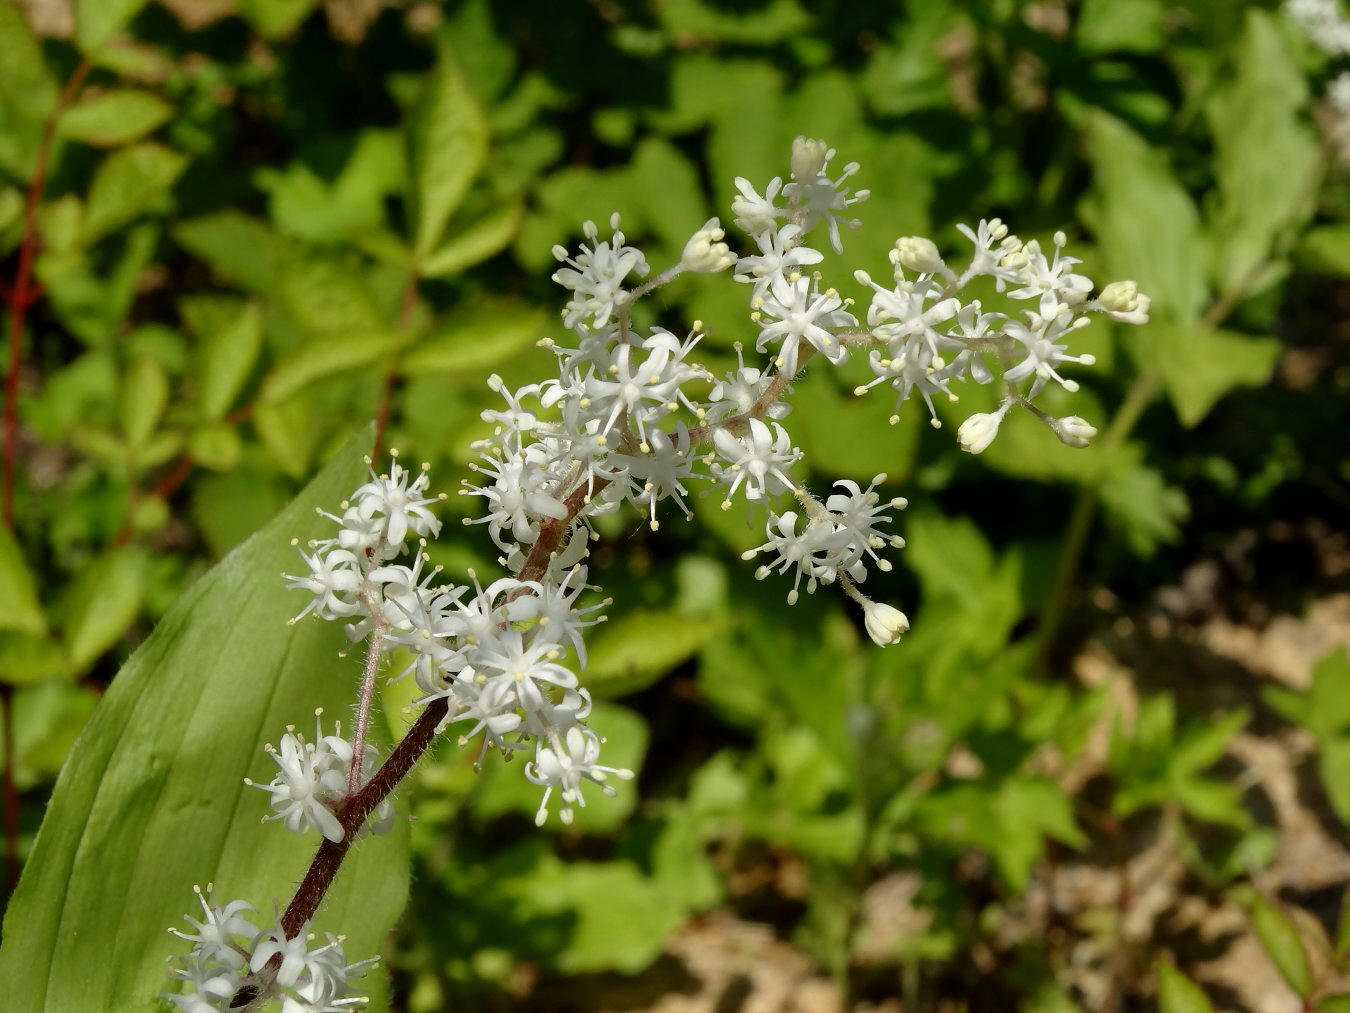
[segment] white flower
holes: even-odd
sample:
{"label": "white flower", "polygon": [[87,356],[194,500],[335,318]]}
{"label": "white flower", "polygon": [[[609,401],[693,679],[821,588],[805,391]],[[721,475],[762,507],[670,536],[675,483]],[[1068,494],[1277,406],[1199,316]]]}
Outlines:
{"label": "white flower", "polygon": [[1067,306],[1059,305],[1054,315],[1048,319],[1029,312],[1027,325],[1011,320],[1006,325],[1006,333],[1020,344],[1025,354],[1023,360],[1004,372],[1004,380],[1016,383],[1031,376],[1035,378],[1028,397],[1034,397],[1050,379],[1056,381],[1068,392],[1078,391],[1078,382],[1060,375],[1058,368],[1064,363],[1091,365],[1095,363],[1095,357],[1090,354],[1075,356],[1067,353],[1068,345],[1060,340],[1070,332],[1088,325],[1090,321],[1085,317],[1074,317]]}
{"label": "white flower", "polygon": [[756,500],[795,488],[795,483],[786,470],[801,456],[801,451],[792,446],[790,437],[781,424],[773,423],[774,432],[760,419],[750,419],[747,434],[739,437],[724,429],[718,429],[713,436],[715,450],[729,464],[725,468],[714,464],[714,474],[719,480],[729,483],[729,489],[722,508],[730,508],[732,497],[744,482],[746,499]]}
{"label": "white flower", "polygon": [[566,265],[553,274],[553,280],[574,294],[564,310],[564,324],[570,328],[581,322],[597,328],[604,328],[624,295],[623,284],[629,275],[645,276],[649,269],[644,255],[639,249],[625,245],[625,236],[619,229],[619,217],[616,212],[609,220],[613,234],[611,240],[603,242],[597,241],[598,230],[592,221],[583,223],[583,232],[592,245],[582,244],[575,258],[569,257],[565,248],[555,245],[553,252],[555,258]]}
{"label": "white flower", "polygon": [[836,365],[846,359],[848,350],[830,330],[856,326],[857,319],[843,310],[844,301],[836,290],[817,291],[813,278],[798,276],[794,282],[779,278],[773,279],[768,296],[760,300],[761,331],[756,343],[757,350],[763,352],[770,342],[781,341],[775,361],[784,373],[796,372],[799,346],[804,339]]}
{"label": "white flower", "polygon": [[349,980],[362,974],[379,959],[372,958],[348,965],[342,945],[343,938],[328,934],[326,943],[310,950],[314,937],[309,931],[310,923],[306,921],[293,937],[287,938],[283,925],[279,923],[256,944],[250,963],[251,970],[256,973],[275,960],[279,962],[274,982],[280,988],[284,1013],[328,1013],[365,1005],[366,997],[349,993]]}
{"label": "white flower", "polygon": [[737,177],[734,182],[739,195],[732,200],[731,207],[736,225],[748,234],[757,235],[774,227],[777,219],[785,213],[773,203],[782,187],[781,177],[774,177],[769,183],[763,196],[757,192],[749,181],[742,177]]}
{"label": "white flower", "polygon": [[171,978],[190,983],[190,990],[183,993],[165,993],[164,998],[188,1013],[204,1013],[227,1010],[231,1001],[243,982],[243,973],[259,931],[243,912],[256,910],[245,900],[234,900],[221,907],[215,906],[212,886],[208,885],[205,895],[198,885],[193,887],[205,916],[204,922],[186,916],[194,931],[188,933],[171,927],[169,932],[181,939],[194,943],[193,949],[182,958],[182,964],[171,969]]}
{"label": "white flower", "polygon": [[826,223],[832,247],[838,253],[843,251],[839,229],[840,223],[854,229],[860,224],[859,220],[842,218],[841,212],[869,197],[869,191],[863,189],[851,194],[844,183],[860,169],[858,163],[852,162],[845,165],[838,179],[832,181],[828,176],[828,164],[836,152],[822,141],[799,137],[794,140],[791,159],[793,180],[782,189],[793,210],[792,217],[806,232],[822,221]]}
{"label": "white flower", "polygon": [[440,523],[427,508],[443,497],[421,495],[429,484],[429,464],[424,463],[416,478],[409,483],[410,472],[395,461],[391,461],[390,472],[376,477],[372,469],[371,480],[356,490],[351,497],[352,508],[363,523],[361,529],[363,534],[375,534],[378,550],[375,554],[381,559],[392,559],[402,550],[409,531],[420,537],[435,536],[440,532]]}
{"label": "white flower", "polygon": [[547,805],[555,788],[559,789],[562,802],[559,815],[565,825],[573,821],[573,806],[584,807],[585,801],[580,789],[583,779],[599,784],[604,794],[613,795],[615,790],[605,782],[610,774],[622,779],[630,779],[634,776],[631,770],[598,765],[600,740],[592,731],[574,726],[567,731],[563,740],[553,734],[548,745],[539,745],[535,760],[525,766],[525,775],[530,781],[546,788],[535,821],[541,827],[548,817]]}
{"label": "white flower", "polygon": [[360,604],[348,596],[352,595],[361,587],[362,579],[356,555],[345,549],[320,546],[310,555],[299,549],[301,557],[311,570],[308,576],[283,575],[289,589],[299,589],[311,592],[316,597],[289,621],[294,624],[312,611],[320,618],[329,620],[348,617],[360,611]]}
{"label": "white flower", "polygon": [[270,792],[273,812],[263,820],[280,819],[288,830],[299,834],[314,826],[329,840],[335,842],[343,839],[344,831],[331,806],[346,793],[352,755],[352,745],[339,735],[323,736],[320,722],[321,710],[316,710],[315,742],[309,742],[291,726],[281,740],[280,749],[265,747],[279,767],[278,775],[265,786],[246,778],[245,784]]}
{"label": "white flower", "polygon": [[1067,241],[1064,232],[1056,232],[1054,236],[1055,249],[1052,260],[1047,260],[1036,240],[1030,241],[1017,253],[1005,258],[1005,262],[1017,265],[1017,279],[1023,286],[1007,293],[1013,299],[1039,298],[1038,312],[1043,317],[1053,317],[1058,305],[1076,307],[1085,301],[1093,286],[1092,280],[1069,269],[1074,265],[1080,263],[1079,259],[1062,255],[1062,250]]}
{"label": "white flower", "polygon": [[1010,402],[991,413],[975,413],[963,421],[958,430],[957,439],[962,450],[975,455],[980,454],[991,445],[996,436],[1009,407]]}
{"label": "white flower", "polygon": [[788,224],[776,230],[769,229],[755,235],[754,240],[761,250],[760,255],[743,257],[736,264],[735,280],[754,284],[753,296],[764,296],[776,280],[793,281],[803,267],[819,263],[823,258],[823,253],[801,243],[802,227],[796,224]]}
{"label": "white flower", "polygon": [[686,243],[680,263],[688,269],[700,273],[716,273],[732,266],[737,260],[723,240],[725,235],[717,217],[712,217]]}
{"label": "white flower", "polygon": [[915,236],[906,236],[896,241],[893,253],[893,260],[905,269],[924,274],[950,274],[935,243],[925,237]]}
{"label": "white flower", "polygon": [[1151,301],[1149,296],[1140,292],[1136,283],[1130,280],[1109,283],[1093,302],[1088,304],[1088,308],[1102,311],[1112,318],[1125,323],[1140,324],[1147,322]]}
{"label": "white flower", "polygon": [[1062,442],[1071,447],[1078,448],[1085,448],[1097,434],[1097,429],[1080,417],[1073,416],[1054,419],[1050,424],[1050,428]]}
{"label": "white flower", "polygon": [[864,619],[866,631],[874,642],[880,646],[887,646],[898,642],[903,634],[909,629],[909,621],[903,612],[887,604],[868,600],[864,606]]}

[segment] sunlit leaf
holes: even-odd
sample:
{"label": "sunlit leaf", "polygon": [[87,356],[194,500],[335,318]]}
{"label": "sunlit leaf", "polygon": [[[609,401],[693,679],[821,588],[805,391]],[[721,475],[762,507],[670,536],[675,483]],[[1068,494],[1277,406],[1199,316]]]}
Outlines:
{"label": "sunlit leaf", "polygon": [[137,140],[156,129],[173,116],[173,108],[157,96],[148,92],[127,89],[107,92],[73,104],[63,111],[58,122],[58,132],[63,136],[99,147],[114,147]]}

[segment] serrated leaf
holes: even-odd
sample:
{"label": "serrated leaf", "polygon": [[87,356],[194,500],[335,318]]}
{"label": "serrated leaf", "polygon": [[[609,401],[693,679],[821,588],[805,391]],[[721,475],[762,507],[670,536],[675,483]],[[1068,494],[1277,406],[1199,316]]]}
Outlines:
{"label": "serrated leaf", "polygon": [[57,123],[58,133],[62,136],[98,147],[114,147],[135,141],[156,129],[172,117],[173,108],[153,93],[123,88],[74,103],[63,111]]}
{"label": "serrated leaf", "polygon": [[1300,997],[1308,997],[1312,989],[1312,973],[1307,954],[1294,924],[1278,907],[1258,895],[1253,904],[1252,911],[1253,926],[1263,949],[1270,958],[1283,979]]}
{"label": "serrated leaf", "polygon": [[139,614],[144,591],[145,558],[139,549],[129,546],[109,550],[82,570],[70,586],[63,616],[63,639],[73,665],[79,670],[83,670],[118,640]]}
{"label": "serrated leaf", "polygon": [[409,216],[414,228],[414,250],[418,261],[424,261],[439,244],[450,217],[481,168],[487,153],[488,129],[481,110],[463,78],[450,48],[443,44],[436,65],[429,74],[408,123]]}
{"label": "serrated leaf", "polygon": [[75,40],[78,45],[86,54],[98,49],[114,35],[123,30],[145,5],[148,0],[76,0],[75,16],[76,20]]}
{"label": "serrated leaf", "polygon": [[220,276],[261,294],[269,293],[276,283],[280,267],[283,244],[265,222],[231,209],[180,222],[172,228],[172,235],[177,242],[206,263]]}
{"label": "serrated leaf", "polygon": [[1143,558],[1152,555],[1160,544],[1175,544],[1181,537],[1180,523],[1189,516],[1189,503],[1184,492],[1179,488],[1168,485],[1161,471],[1142,465],[1122,469],[1099,488],[1102,504],[1110,519],[1120,526],[1132,551]]}
{"label": "serrated leaf", "polygon": [[1238,386],[1260,386],[1268,381],[1281,350],[1281,343],[1273,338],[1259,338],[1225,330],[1173,325],[1163,321],[1153,321],[1133,334],[1130,347],[1141,368],[1156,372],[1161,378],[1180,421],[1189,429],[1203,420],[1217,401]]}
{"label": "serrated leaf", "polygon": [[408,375],[459,373],[479,374],[508,361],[532,346],[543,336],[548,318],[543,311],[509,303],[491,303],[457,311],[447,316],[444,321],[401,356],[401,369]]}
{"label": "serrated leaf", "polygon": [[496,209],[452,236],[421,263],[418,273],[425,278],[434,278],[447,276],[480,262],[499,252],[508,245],[518,229],[523,215],[523,204],[511,203]]}
{"label": "serrated leaf", "polygon": [[597,697],[622,695],[645,688],[676,665],[693,656],[701,647],[725,628],[724,620],[716,617],[694,618],[672,611],[644,611],[627,614],[606,624],[588,638],[589,657],[586,672],[586,684]]}
{"label": "serrated leaf", "polygon": [[1208,232],[1213,238],[1213,272],[1221,292],[1234,292],[1250,284],[1252,272],[1267,259],[1278,233],[1305,220],[1313,212],[1315,191],[1310,177],[1319,161],[1318,143],[1313,130],[1305,121],[1308,92],[1306,76],[1290,49],[1287,32],[1279,30],[1270,13],[1247,7],[1243,33],[1231,58],[1232,73],[1223,75],[1206,109],[1216,149],[1214,158],[1217,203]]}
{"label": "serrated leaf", "polygon": [[1166,958],[1158,963],[1160,1013],[1212,1013],[1213,1008],[1204,992],[1199,986],[1184,975]]}
{"label": "serrated leaf", "polygon": [[1109,280],[1131,278],[1152,298],[1155,315],[1185,322],[1198,321],[1208,297],[1199,216],[1192,199],[1176,178],[1162,155],[1115,117],[1096,109],[1089,111],[1083,123],[1088,155],[1093,167],[1093,187],[1080,212],[1096,236]]}
{"label": "serrated leaf", "polygon": [[198,408],[200,418],[208,423],[221,419],[234,402],[257,361],[262,345],[262,320],[260,308],[255,304],[245,304],[230,318],[211,321],[215,325],[203,335],[197,362]]}
{"label": "serrated leaf", "polygon": [[[47,628],[45,615],[38,599],[34,580],[13,533],[6,527],[0,524],[0,630],[9,630],[41,637],[45,635]],[[0,679],[5,678],[5,673],[0,669]]]}
{"label": "serrated leaf", "polygon": [[145,142],[115,151],[102,162],[91,181],[83,224],[83,238],[86,243],[92,243],[133,220],[149,209],[170,190],[187,166],[187,156],[154,143]]}
{"label": "serrated leaf", "polygon": [[[266,793],[246,789],[243,776],[268,777],[274,765],[260,747],[292,721],[308,728],[315,705],[344,715],[354,697],[360,664],[336,658],[345,639],[335,624],[286,622],[298,603],[276,574],[297,564],[291,541],[328,533],[315,507],[333,508],[361,480],[370,434],[364,430],[276,520],[214,568],[180,599],[114,680],[61,773],[24,875],[6,913],[0,976],[6,983],[6,1003],[17,1009],[83,1010],[152,1008],[166,986],[165,957],[186,952],[188,946],[164,932],[196,907],[191,886],[214,882],[222,900],[245,896],[269,918],[274,904],[285,904],[312,856],[317,838],[302,839],[258,821],[267,808]],[[350,853],[315,921],[315,930],[344,933],[349,960],[375,954],[407,898],[407,825],[397,820],[392,835],[367,840]]]}

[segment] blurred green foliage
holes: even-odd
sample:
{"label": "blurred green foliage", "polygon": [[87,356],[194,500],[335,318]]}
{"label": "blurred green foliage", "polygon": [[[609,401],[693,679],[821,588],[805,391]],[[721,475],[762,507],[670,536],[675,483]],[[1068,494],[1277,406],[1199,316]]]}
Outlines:
{"label": "blurred green foliage", "polygon": [[[755,916],[742,873],[757,864],[799,862],[808,887],[763,911],[854,995],[902,990],[920,1004],[979,988],[1041,1009],[1064,1008],[1063,953],[1030,952],[988,976],[969,956],[1048,860],[1092,852],[1124,822],[1151,814],[1174,833],[1196,876],[1211,889],[1232,889],[1271,859],[1278,839],[1216,767],[1252,710],[1159,687],[1129,713],[1069,676],[1065,655],[1113,618],[1084,604],[1088,587],[1109,587],[1131,607],[1247,522],[1324,507],[1318,492],[1348,477],[1334,402],[1345,394],[1344,362],[1303,385],[1267,385],[1278,360],[1320,324],[1306,297],[1318,276],[1350,277],[1346,174],[1313,122],[1313,98],[1329,71],[1271,4],[1188,0],[930,0],[880,7],[832,2],[680,0],[579,5],[281,0],[79,0],[72,21],[39,38],[16,6],[0,6],[0,236],[8,325],[19,315],[14,522],[0,532],[0,664],[26,855],[56,774],[102,695],[133,648],[212,564],[279,512],[306,479],[368,420],[449,484],[470,459],[490,371],[518,384],[541,373],[554,309],[550,248],[616,210],[656,264],[676,259],[691,231],[727,206],[733,178],[781,175],[794,135],[822,136],[863,168],[868,226],[830,266],[834,277],[880,266],[895,236],[920,233],[956,249],[956,224],[999,213],[1024,237],[1065,229],[1095,278],[1134,278],[1153,298],[1154,322],[1128,336],[1100,323],[1081,337],[1098,362],[1075,398],[1046,404],[1105,424],[1098,446],[1074,452],[1017,417],[977,462],[909,409],[888,429],[889,404],[852,398],[853,369],[807,375],[794,392],[793,431],[822,482],[883,472],[911,501],[905,554],[885,596],[918,604],[905,642],[878,652],[828,594],[791,610],[733,557],[759,540],[745,514],[700,499],[691,526],[602,517],[592,577],[617,599],[585,673],[612,762],[641,772],[559,835],[533,829],[536,793],[515,771],[443,747],[399,799],[411,816],[412,897],[386,953],[399,1009],[500,1006],[525,965],[545,976],[642,972],[689,917],[724,903]],[[1317,735],[1322,776],[1338,819],[1349,820],[1345,655],[1323,662],[1307,695],[1271,689],[1268,707]],[[711,365],[728,365],[749,333],[736,287],[684,278],[638,311],[679,331],[703,320]],[[860,967],[865,893],[895,871],[916,873],[923,928],[886,938]],[[1255,927],[1291,986],[1312,994],[1299,928],[1266,901],[1255,901]],[[494,567],[485,539],[452,523],[431,554],[454,573]],[[1154,956],[1164,1010],[1208,1009],[1201,989]],[[1066,778],[1103,726],[1110,736],[1094,798]],[[258,749],[256,730],[234,720],[216,730],[232,756]],[[398,683],[383,695],[390,732],[402,732],[413,688]],[[180,727],[145,730],[172,757]],[[975,389],[949,421],[987,407]],[[34,295],[14,286],[31,254]]]}

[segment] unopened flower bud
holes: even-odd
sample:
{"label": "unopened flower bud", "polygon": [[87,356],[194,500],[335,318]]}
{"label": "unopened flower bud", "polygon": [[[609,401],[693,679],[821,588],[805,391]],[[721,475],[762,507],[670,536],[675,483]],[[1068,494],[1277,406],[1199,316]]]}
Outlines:
{"label": "unopened flower bud", "polygon": [[682,264],[690,270],[701,273],[715,273],[726,269],[736,263],[736,257],[731,253],[728,245],[722,241],[725,235],[718,220],[715,216],[707,221],[701,229],[690,238],[683,251]]}
{"label": "unopened flower bud", "polygon": [[962,449],[972,454],[980,454],[992,443],[997,434],[1005,413],[1000,411],[992,413],[976,413],[967,418],[960,426],[957,434],[958,442]]}
{"label": "unopened flower bud", "polygon": [[902,635],[909,629],[909,621],[903,612],[887,604],[869,601],[864,604],[864,618],[866,631],[873,641],[880,646],[886,646],[897,643]]}
{"label": "unopened flower bud", "polygon": [[1123,322],[1140,324],[1147,322],[1151,301],[1150,297],[1139,292],[1136,282],[1129,280],[1112,282],[1104,288],[1096,301],[1098,306],[1112,318]]}
{"label": "unopened flower bud", "polygon": [[1097,434],[1097,429],[1080,417],[1073,416],[1054,419],[1050,425],[1057,437],[1066,445],[1076,448],[1085,448]]}
{"label": "unopened flower bud", "polygon": [[909,270],[925,274],[935,274],[942,270],[945,265],[937,247],[930,239],[919,236],[907,236],[896,240],[895,249],[899,265]]}
{"label": "unopened flower bud", "polygon": [[793,178],[798,181],[811,181],[818,177],[828,159],[829,149],[824,141],[798,136],[793,142],[790,161]]}

